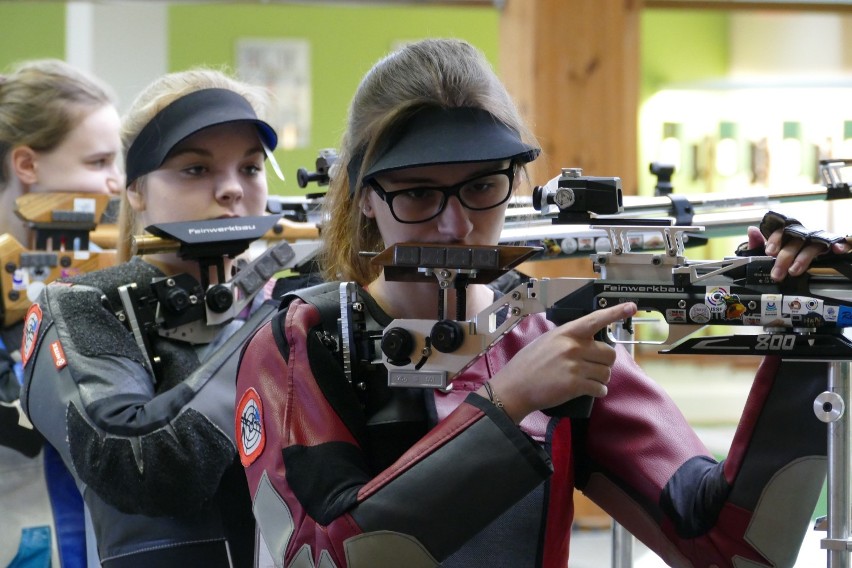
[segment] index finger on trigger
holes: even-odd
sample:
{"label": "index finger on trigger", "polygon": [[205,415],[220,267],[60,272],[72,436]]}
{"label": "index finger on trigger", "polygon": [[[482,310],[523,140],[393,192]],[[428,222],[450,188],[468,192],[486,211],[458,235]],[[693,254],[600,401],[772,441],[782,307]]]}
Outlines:
{"label": "index finger on trigger", "polygon": [[637,305],[631,302],[627,302],[599,310],[595,311],[571,323],[571,331],[581,336],[591,337],[610,324],[633,316],[637,310]]}

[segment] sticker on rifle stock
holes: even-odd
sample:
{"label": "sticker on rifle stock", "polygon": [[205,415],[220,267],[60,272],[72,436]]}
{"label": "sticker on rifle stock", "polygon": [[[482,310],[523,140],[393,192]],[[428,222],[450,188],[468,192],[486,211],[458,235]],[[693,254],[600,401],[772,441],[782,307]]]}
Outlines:
{"label": "sticker on rifle stock", "polygon": [[724,313],[727,308],[726,298],[730,297],[730,291],[725,287],[715,287],[708,290],[705,296],[705,303],[711,313],[718,314]]}
{"label": "sticker on rifle stock", "polygon": [[19,291],[26,290],[29,282],[29,272],[23,269],[18,269],[13,272],[12,281],[12,290]]}
{"label": "sticker on rifle stock", "polygon": [[595,237],[580,237],[577,239],[578,249],[581,252],[589,252],[594,251],[595,245]]}
{"label": "sticker on rifle stock", "polygon": [[780,294],[763,294],[761,297],[761,309],[762,315],[768,318],[775,318],[780,317],[781,313],[780,310],[783,298]]}
{"label": "sticker on rifle stock", "polygon": [[823,301],[819,299],[805,296],[784,296],[783,301],[783,308],[784,312],[793,315],[817,314],[822,315],[823,309]]}
{"label": "sticker on rifle stock", "polygon": [[827,322],[838,322],[838,307],[831,305],[825,305],[823,313],[824,317]]}
{"label": "sticker on rifle stock", "polygon": [[579,246],[577,240],[572,237],[565,237],[560,243],[560,247],[563,253],[567,255],[573,254],[577,251]]}
{"label": "sticker on rifle stock", "polygon": [[25,367],[34,350],[37,336],[41,323],[43,315],[39,305],[37,304],[32,304],[29,309],[25,317],[21,348],[22,363]]}
{"label": "sticker on rifle stock", "polygon": [[845,306],[840,306],[837,320],[838,326],[843,327],[852,327],[852,309]]}
{"label": "sticker on rifle stock", "polygon": [[707,323],[710,319],[710,309],[704,304],[695,304],[690,308],[689,312],[689,316],[692,321],[696,323],[702,324]]}
{"label": "sticker on rifle stock", "polygon": [[252,464],[261,454],[265,446],[265,433],[263,429],[263,415],[262,402],[258,394],[253,388],[249,388],[242,396],[237,407],[236,420],[236,432],[241,463],[246,467]]}
{"label": "sticker on rifle stock", "polygon": [[760,325],[777,327],[784,326],[789,324],[789,317],[785,318],[782,312],[783,302],[783,296],[780,294],[763,294],[761,297],[761,314]]}
{"label": "sticker on rifle stock", "polygon": [[750,326],[760,326],[762,321],[762,317],[757,314],[745,314],[742,318],[743,325]]}
{"label": "sticker on rifle stock", "polygon": [[669,323],[686,323],[687,319],[686,310],[682,309],[666,309],[666,318]]}

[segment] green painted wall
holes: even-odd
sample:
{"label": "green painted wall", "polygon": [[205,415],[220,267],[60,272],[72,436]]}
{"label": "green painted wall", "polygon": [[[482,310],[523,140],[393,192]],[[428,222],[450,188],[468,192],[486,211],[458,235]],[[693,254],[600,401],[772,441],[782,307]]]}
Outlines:
{"label": "green painted wall", "polygon": [[169,7],[169,66],[172,71],[198,65],[235,66],[235,46],[238,39],[307,39],[310,43],[312,64],[311,77],[313,95],[312,112],[312,132],[310,148],[275,152],[287,179],[283,184],[275,178],[270,179],[270,192],[282,194],[304,194],[295,182],[295,170],[300,167],[314,168],[318,149],[337,146],[345,124],[348,105],[361,78],[371,65],[391,50],[396,42],[427,37],[460,37],[479,47],[496,67],[498,52],[499,11],[491,8],[334,6],[272,5],[187,5]]}
{"label": "green painted wall", "polygon": [[677,10],[645,9],[641,15],[641,100],[645,99],[659,89],[668,85],[726,76],[729,66],[729,13],[724,11],[702,10]]}
{"label": "green painted wall", "polygon": [[63,59],[65,55],[65,7],[63,2],[0,2],[0,71],[6,71],[15,63],[25,59],[48,58],[56,58]]}

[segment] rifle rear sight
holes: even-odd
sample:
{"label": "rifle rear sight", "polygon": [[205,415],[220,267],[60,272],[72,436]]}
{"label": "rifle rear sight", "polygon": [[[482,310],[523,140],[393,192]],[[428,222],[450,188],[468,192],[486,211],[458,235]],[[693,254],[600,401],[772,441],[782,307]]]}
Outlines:
{"label": "rifle rear sight", "polygon": [[309,183],[314,182],[319,186],[323,186],[328,185],[332,177],[332,170],[338,159],[338,155],[335,149],[323,149],[319,151],[319,155],[315,163],[316,168],[315,172],[309,172],[304,168],[297,169],[297,183],[299,187],[303,189],[307,187]]}
{"label": "rifle rear sight", "polygon": [[588,224],[594,214],[610,215],[624,212],[621,181],[620,177],[605,177],[583,176],[581,168],[563,168],[560,176],[551,180],[543,186],[536,186],[533,190],[533,206],[537,211],[546,212],[549,205],[555,205],[559,210],[558,216],[552,220],[554,224]]}

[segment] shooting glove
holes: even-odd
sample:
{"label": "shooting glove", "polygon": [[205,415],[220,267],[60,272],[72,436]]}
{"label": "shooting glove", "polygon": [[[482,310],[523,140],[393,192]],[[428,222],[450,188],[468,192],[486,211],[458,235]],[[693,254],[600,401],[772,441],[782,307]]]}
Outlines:
{"label": "shooting glove", "polygon": [[[852,244],[852,237],[839,235],[823,230],[808,231],[798,220],[770,210],[765,215],[759,226],[760,233],[767,239],[776,231],[783,228],[784,232],[782,244],[786,244],[790,238],[798,238],[803,240],[805,245],[816,243],[823,245],[826,249],[825,255],[836,255],[832,249],[832,244],[844,242]],[[739,245],[736,251],[736,256],[765,256],[764,244],[752,249],[748,248],[748,242]]]}
{"label": "shooting glove", "polygon": [[833,244],[844,242],[852,242],[852,239],[823,230],[810,231],[806,228],[796,219],[787,217],[777,212],[770,211],[766,213],[759,226],[761,232],[765,238],[769,238],[776,230],[783,228],[784,232],[783,243],[785,243],[791,238],[799,238],[805,241],[805,245],[816,243],[826,246],[827,254],[832,254],[831,248]]}

